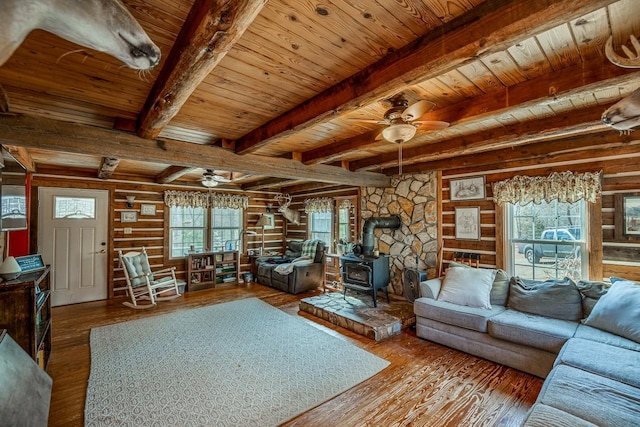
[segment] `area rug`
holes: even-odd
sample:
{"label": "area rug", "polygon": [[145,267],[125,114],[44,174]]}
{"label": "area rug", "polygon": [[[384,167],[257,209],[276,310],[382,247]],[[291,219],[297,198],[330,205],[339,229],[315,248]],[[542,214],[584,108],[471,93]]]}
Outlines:
{"label": "area rug", "polygon": [[91,368],[85,408],[85,426],[276,426],[322,403],[372,376],[386,367],[388,362],[344,340],[329,334],[256,298],[251,298],[91,329]]}

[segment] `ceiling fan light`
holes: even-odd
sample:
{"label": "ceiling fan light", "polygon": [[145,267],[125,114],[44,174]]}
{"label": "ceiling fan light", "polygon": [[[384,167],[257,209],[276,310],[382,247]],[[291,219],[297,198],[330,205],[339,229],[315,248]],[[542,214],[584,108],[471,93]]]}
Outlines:
{"label": "ceiling fan light", "polygon": [[205,177],[201,182],[204,187],[211,188],[216,187],[218,184],[218,182],[212,179],[209,179]]}
{"label": "ceiling fan light", "polygon": [[410,124],[394,124],[389,126],[382,131],[382,135],[384,139],[390,142],[395,143],[402,143],[407,141],[414,137],[418,128]]}

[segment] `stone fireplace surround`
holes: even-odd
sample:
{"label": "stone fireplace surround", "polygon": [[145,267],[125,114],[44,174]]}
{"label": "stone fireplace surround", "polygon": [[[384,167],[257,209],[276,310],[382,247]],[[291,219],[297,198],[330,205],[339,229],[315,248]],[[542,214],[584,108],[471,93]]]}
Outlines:
{"label": "stone fireplace surround", "polygon": [[[437,255],[437,172],[428,172],[417,174],[406,174],[393,177],[389,188],[363,187],[361,192],[362,198],[361,205],[363,222],[371,217],[397,215],[401,217],[402,225],[396,230],[381,228],[375,230],[375,238],[374,249],[390,255],[390,280],[389,291],[402,296],[402,273],[405,268],[417,268],[428,273],[429,278],[436,277]],[[419,259],[416,267],[416,255]]]}

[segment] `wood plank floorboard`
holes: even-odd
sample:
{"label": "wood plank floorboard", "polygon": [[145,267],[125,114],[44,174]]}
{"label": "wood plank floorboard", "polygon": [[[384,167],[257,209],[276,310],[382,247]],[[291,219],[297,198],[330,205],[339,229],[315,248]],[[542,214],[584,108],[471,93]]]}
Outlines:
{"label": "wood plank floorboard", "polygon": [[290,426],[513,426],[520,425],[540,391],[542,379],[418,338],[412,330],[406,330],[396,336],[376,342],[298,310],[299,299],[320,293],[315,291],[299,295],[290,295],[259,284],[252,284],[189,292],[176,300],[159,303],[157,308],[146,310],[133,310],[122,305],[122,299],[92,302],[54,308],[52,313],[53,323],[53,353],[47,370],[53,379],[49,426],[79,427],[84,424],[84,406],[90,367],[89,335],[91,328],[165,313],[252,297],[256,297],[292,315],[298,316],[321,330],[348,341],[389,361],[391,365],[375,376],[284,424]]}

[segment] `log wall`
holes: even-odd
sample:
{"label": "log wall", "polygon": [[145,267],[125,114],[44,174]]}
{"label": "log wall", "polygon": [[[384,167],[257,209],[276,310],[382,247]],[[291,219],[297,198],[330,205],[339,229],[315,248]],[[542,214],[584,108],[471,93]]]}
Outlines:
{"label": "log wall", "polygon": [[[508,161],[498,164],[443,170],[440,184],[442,197],[441,212],[441,219],[443,242],[443,258],[445,265],[456,251],[479,253],[482,266],[505,268],[502,253],[502,209],[493,203],[491,184],[517,175],[544,176],[556,171],[590,172],[603,171],[603,191],[601,199],[595,204],[589,204],[589,217],[588,224],[590,240],[589,254],[590,258],[590,279],[595,280],[607,279],[611,276],[620,276],[636,280],[640,280],[640,238],[626,238],[616,235],[616,198],[640,192],[640,150],[629,150],[622,155],[617,148],[603,147],[580,151],[576,150],[570,155],[565,154],[560,160],[554,156],[542,160]],[[481,210],[481,241],[455,240],[454,216],[455,206],[479,206]],[[486,199],[481,201],[451,202],[450,197],[450,179],[484,175],[486,182]]]}
{"label": "log wall", "polygon": [[[163,190],[203,191],[196,187],[173,185],[161,185],[150,182],[140,182],[116,179],[105,181],[83,177],[79,178],[35,174],[32,181],[32,197],[37,197],[39,187],[53,187],[108,190],[110,195],[109,207],[108,276],[108,292],[109,298],[122,294],[121,288],[125,285],[125,278],[118,261],[118,251],[139,250],[143,245],[148,253],[152,270],[175,265],[178,277],[185,279],[186,266],[183,259],[169,259],[167,246],[169,241],[168,232],[168,224],[169,212],[163,201]],[[249,205],[244,214],[244,230],[256,231],[257,236],[244,235],[247,249],[258,249],[261,244],[261,229],[255,225],[261,213],[265,212],[267,205],[272,197],[269,193],[259,192],[242,192],[250,197]],[[282,216],[276,212],[274,229],[265,231],[265,246],[267,250],[281,251],[283,239],[284,225]],[[33,209],[31,220],[31,248],[37,248],[37,209]],[[122,211],[138,211],[138,222],[122,224],[120,220]],[[155,204],[157,214],[150,216],[140,214],[141,204]],[[135,195],[134,207],[130,209],[126,207],[126,195]],[[250,270],[248,258],[243,257],[241,261],[241,271],[246,272]],[[124,234],[124,225],[132,229],[130,234]],[[226,190],[215,190],[220,194]]]}

